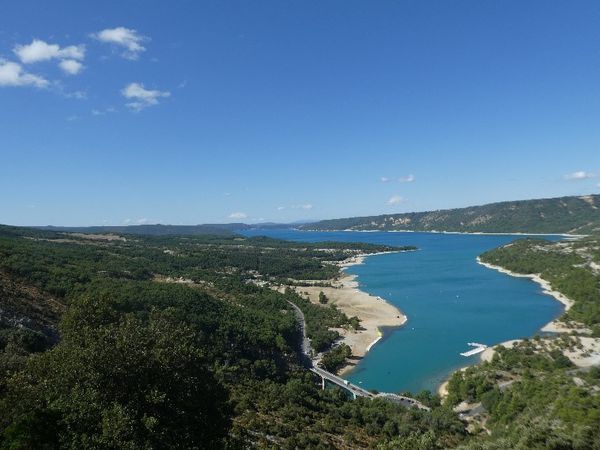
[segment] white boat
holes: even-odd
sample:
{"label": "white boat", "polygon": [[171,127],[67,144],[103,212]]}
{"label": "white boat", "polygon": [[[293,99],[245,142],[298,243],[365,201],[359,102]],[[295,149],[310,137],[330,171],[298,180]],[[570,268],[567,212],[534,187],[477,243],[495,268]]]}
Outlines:
{"label": "white boat", "polygon": [[474,342],[470,342],[466,345],[468,345],[475,348],[472,349],[465,352],[460,353],[461,356],[467,357],[483,352],[487,347],[487,345]]}

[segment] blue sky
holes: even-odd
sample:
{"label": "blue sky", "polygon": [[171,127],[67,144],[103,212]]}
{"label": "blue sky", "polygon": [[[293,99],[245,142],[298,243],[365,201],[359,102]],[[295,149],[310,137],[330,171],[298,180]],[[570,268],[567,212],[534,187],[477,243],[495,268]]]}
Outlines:
{"label": "blue sky", "polygon": [[596,1],[309,1],[42,1],[21,0],[2,5],[0,29],[0,223],[38,225],[84,225],[151,223],[185,224],[238,221],[289,221],[457,207],[503,200],[597,193],[600,189],[600,3]]}

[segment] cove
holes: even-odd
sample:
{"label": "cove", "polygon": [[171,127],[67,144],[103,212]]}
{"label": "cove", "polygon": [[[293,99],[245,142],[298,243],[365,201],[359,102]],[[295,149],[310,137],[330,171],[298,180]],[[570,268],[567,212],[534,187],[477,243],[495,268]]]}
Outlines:
{"label": "cove", "polygon": [[[494,345],[508,340],[533,336],[547,323],[561,314],[564,309],[560,303],[542,292],[540,286],[527,279],[511,277],[477,264],[476,257],[488,250],[523,237],[511,235],[477,235],[403,232],[311,232],[292,230],[249,230],[242,233],[247,236],[264,235],[275,238],[311,242],[333,241],[362,242],[392,245],[415,245],[419,251],[378,255],[366,258],[365,263],[347,268],[348,273],[356,274],[361,289],[373,295],[380,296],[396,306],[409,318],[402,328],[384,331],[384,336],[345,378],[367,389],[389,392],[416,392],[426,389],[434,391],[453,371],[479,361],[479,356],[463,357],[459,353],[468,350],[467,342],[478,342],[488,345]],[[558,236],[545,236],[551,240],[559,240]]]}

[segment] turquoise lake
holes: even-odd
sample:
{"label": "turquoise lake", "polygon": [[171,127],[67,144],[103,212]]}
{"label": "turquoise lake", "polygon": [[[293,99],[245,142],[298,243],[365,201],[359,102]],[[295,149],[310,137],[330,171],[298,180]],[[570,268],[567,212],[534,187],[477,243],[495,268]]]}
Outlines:
{"label": "turquoise lake", "polygon": [[[361,289],[373,295],[380,296],[396,306],[409,317],[407,323],[401,328],[385,330],[384,336],[345,378],[368,389],[391,392],[434,390],[456,369],[479,362],[479,355],[464,358],[459,353],[470,349],[468,342],[477,342],[492,345],[512,339],[534,336],[546,323],[563,313],[563,306],[551,297],[542,293],[540,286],[527,279],[511,277],[486,268],[476,263],[476,257],[485,251],[515,240],[521,236],[385,232],[307,232],[292,230],[253,230],[243,232],[246,236],[263,235],[283,239],[312,242],[331,241],[362,242],[392,245],[415,245],[419,251],[371,256],[365,259],[365,263],[348,268],[348,273],[356,274]],[[546,239],[557,240],[549,235]]]}

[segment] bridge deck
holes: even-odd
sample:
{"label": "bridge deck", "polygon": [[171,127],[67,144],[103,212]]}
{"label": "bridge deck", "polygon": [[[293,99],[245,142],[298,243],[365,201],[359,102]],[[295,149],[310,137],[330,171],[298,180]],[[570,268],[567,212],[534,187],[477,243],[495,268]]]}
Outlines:
{"label": "bridge deck", "polygon": [[288,303],[293,307],[296,314],[302,335],[302,351],[307,368],[324,379],[350,392],[355,398],[358,397],[374,398],[378,397],[387,399],[396,403],[425,410],[431,409],[416,400],[409,397],[401,396],[396,394],[386,393],[375,394],[347,381],[344,379],[317,366],[312,359],[310,341],[306,334],[305,317],[299,307],[289,300]]}

